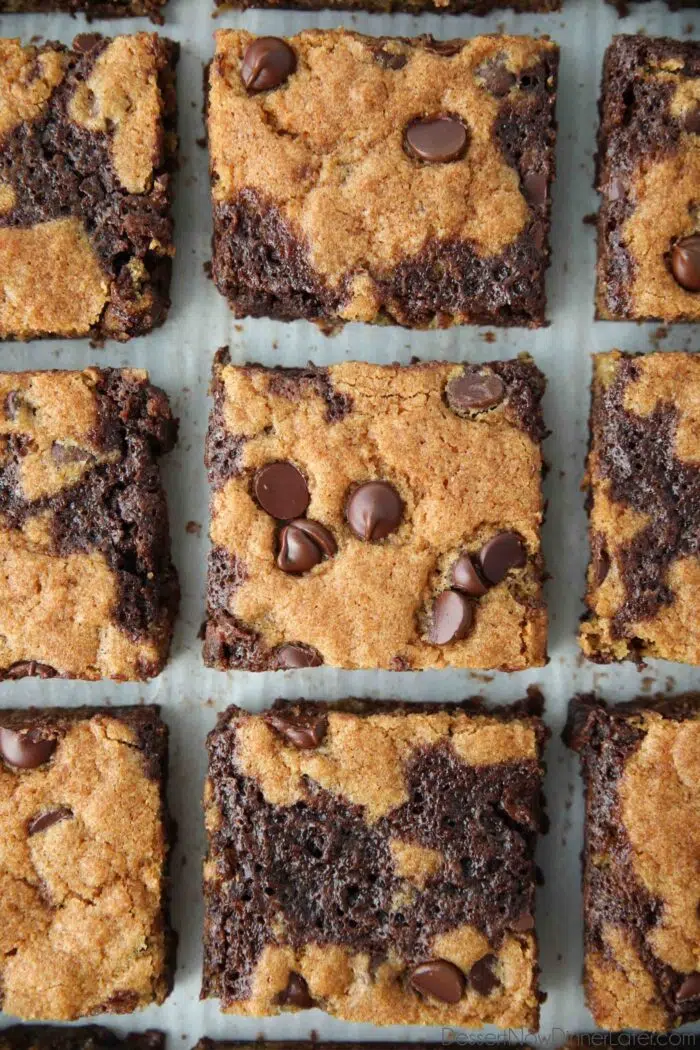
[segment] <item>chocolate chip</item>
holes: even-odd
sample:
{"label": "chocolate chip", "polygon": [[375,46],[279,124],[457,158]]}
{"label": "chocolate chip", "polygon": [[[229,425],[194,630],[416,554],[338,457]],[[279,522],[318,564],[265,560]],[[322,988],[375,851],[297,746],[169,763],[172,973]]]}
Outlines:
{"label": "chocolate chip", "polygon": [[41,679],[46,679],[59,676],[59,672],[50,665],[31,660],[32,661],[19,661],[11,665],[5,673],[5,678],[14,680],[26,677],[37,677]]}
{"label": "chocolate chip", "polygon": [[6,728],[0,727],[0,756],[7,764],[20,769],[31,769],[39,767],[50,759],[57,746],[56,738],[43,738],[38,730],[31,729],[26,732],[19,732]]}
{"label": "chocolate chip", "polygon": [[315,649],[301,645],[291,644],[287,644],[280,647],[277,651],[277,662],[280,669],[298,669],[321,666],[324,662]]}
{"label": "chocolate chip", "polygon": [[280,998],[281,1004],[300,1009],[309,1009],[313,1008],[315,1004],[310,994],[306,980],[300,975],[291,971],[286,988]]}
{"label": "chocolate chip", "polygon": [[346,505],[346,519],[353,533],[360,539],[372,541],[381,540],[397,529],[403,517],[403,502],[392,485],[384,481],[374,481],[359,485],[352,493]]}
{"label": "chocolate chip", "polygon": [[452,570],[452,583],[454,587],[475,598],[484,596],[487,592],[488,588],[479,574],[478,570],[468,553],[463,553],[455,563]]}
{"label": "chocolate chip", "polygon": [[104,39],[101,33],[83,33],[78,35],[73,39],[72,48],[75,52],[82,53],[86,53],[94,49]]}
{"label": "chocolate chip", "polygon": [[382,68],[396,71],[402,69],[406,65],[408,60],[406,55],[389,51],[380,47],[374,50],[374,58]]}
{"label": "chocolate chip", "polygon": [[254,478],[253,487],[255,496],[261,508],[273,517],[283,520],[295,519],[302,516],[308,506],[310,498],[308,487],[305,478],[295,466],[288,462],[275,462],[266,465],[258,470]]}
{"label": "chocolate chip", "polygon": [[465,125],[455,117],[441,116],[413,121],[406,129],[404,138],[407,151],[414,158],[431,163],[444,163],[456,161],[464,155],[468,144],[469,136]]}
{"label": "chocolate chip", "polygon": [[277,557],[277,565],[283,572],[291,574],[299,574],[307,572],[321,562],[323,558],[323,552],[314,540],[303,530],[290,523],[281,530],[279,541],[279,549]]}
{"label": "chocolate chip", "polygon": [[268,716],[268,720],[275,730],[288,742],[300,750],[306,750],[318,747],[322,742],[327,732],[328,720],[325,714],[310,717],[297,715],[292,712],[285,712],[273,711]]}
{"label": "chocolate chip", "polygon": [[700,235],[694,234],[679,241],[673,246],[671,260],[671,269],[676,282],[688,292],[700,292]]}
{"label": "chocolate chip", "polygon": [[695,134],[700,134],[700,104],[696,104],[693,109],[689,110],[684,119],[684,128],[688,133]]}
{"label": "chocolate chip", "polygon": [[469,981],[471,985],[477,993],[483,996],[487,996],[501,983],[495,976],[491,968],[496,959],[494,955],[488,954],[474,964],[469,971]]}
{"label": "chocolate chip", "polygon": [[520,932],[522,933],[531,931],[535,926],[534,918],[530,912],[526,911],[510,924],[510,929],[514,932]]}
{"label": "chocolate chip", "polygon": [[501,532],[485,543],[479,554],[479,560],[482,573],[487,582],[493,585],[500,583],[511,569],[523,567],[526,563],[527,557],[526,549],[520,536],[514,532]]}
{"label": "chocolate chip", "polygon": [[438,40],[429,35],[422,38],[422,43],[425,50],[439,55],[443,57],[452,57],[460,53],[464,46],[464,40],[458,38],[449,40]]}
{"label": "chocolate chip", "polygon": [[531,173],[526,175],[523,181],[523,188],[525,197],[532,206],[539,207],[545,204],[548,196],[548,180],[546,174],[542,173]]}
{"label": "chocolate chip", "polygon": [[289,45],[282,39],[270,36],[256,38],[246,49],[241,64],[241,78],[248,92],[255,93],[279,87],[296,70],[296,55]]}
{"label": "chocolate chip", "polygon": [[463,374],[450,380],[446,387],[445,394],[449,407],[454,411],[482,411],[493,407],[501,402],[505,395],[505,385],[497,374],[489,370],[479,370],[475,368],[465,368]]}
{"label": "chocolate chip", "polygon": [[437,597],[434,603],[429,638],[433,644],[443,645],[466,637],[472,626],[474,618],[473,604],[457,591],[451,590],[446,590]]}
{"label": "chocolate chip", "polygon": [[464,975],[454,964],[442,959],[438,959],[422,963],[415,967],[411,975],[410,981],[413,988],[423,994],[432,996],[444,1002],[453,1004],[459,1002],[464,993],[466,982]]}
{"label": "chocolate chip", "polygon": [[516,77],[507,67],[503,60],[492,60],[482,65],[477,72],[487,90],[494,96],[498,98],[505,97],[516,84]]}
{"label": "chocolate chip", "polygon": [[676,998],[678,1002],[694,999],[700,997],[700,973],[694,973],[687,977],[682,983],[677,993]]}
{"label": "chocolate chip", "polygon": [[44,831],[61,822],[73,818],[73,811],[67,807],[59,807],[46,812],[32,819],[28,824],[27,831],[30,837],[36,834]]}
{"label": "chocolate chip", "polygon": [[91,452],[76,445],[66,444],[56,441],[52,445],[51,451],[54,461],[59,464],[65,464],[81,462],[92,462],[95,458]]}

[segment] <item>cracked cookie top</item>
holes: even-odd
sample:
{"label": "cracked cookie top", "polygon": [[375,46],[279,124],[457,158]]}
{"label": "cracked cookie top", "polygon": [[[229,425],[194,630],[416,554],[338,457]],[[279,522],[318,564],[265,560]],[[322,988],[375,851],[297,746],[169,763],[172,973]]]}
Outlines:
{"label": "cracked cookie top", "polygon": [[205,656],[209,665],[254,670],[325,663],[348,668],[500,667],[511,670],[543,663],[546,646],[546,614],[541,592],[540,528],[542,513],[540,442],[545,433],[540,408],[545,379],[529,359],[493,363],[480,367],[436,363],[384,367],[353,363],[301,370],[233,366],[223,351],[214,365],[214,406],[206,446],[211,485],[211,551]]}
{"label": "cracked cookie top", "polygon": [[534,843],[541,826],[541,753],[547,731],[534,709],[541,710],[541,700],[487,713],[476,705],[279,703],[263,716],[229,708],[209,738],[209,776],[204,794],[210,851],[205,865],[206,912],[204,994],[220,998],[224,1012],[260,1016],[316,1006],[346,1020],[376,1023],[535,1026],[538,1018],[537,948],[534,930]]}
{"label": "cracked cookie top", "polygon": [[164,787],[167,770],[167,730],[154,707],[100,709],[0,711],[0,1003],[4,1011],[24,1019],[68,1021],[103,1012],[124,1013],[164,1000],[170,988],[172,943],[167,923],[167,889],[168,829]]}

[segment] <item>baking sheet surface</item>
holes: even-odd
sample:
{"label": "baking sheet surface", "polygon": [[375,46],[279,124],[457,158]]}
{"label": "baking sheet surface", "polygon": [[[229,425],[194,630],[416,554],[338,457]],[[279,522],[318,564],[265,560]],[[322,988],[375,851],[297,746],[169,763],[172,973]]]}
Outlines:
{"label": "baking sheet surface", "polygon": [[[582,997],[579,868],[582,809],[576,764],[558,740],[570,695],[595,688],[611,699],[629,699],[638,693],[691,688],[700,681],[699,672],[656,661],[641,673],[633,667],[598,668],[579,659],[575,642],[587,553],[581,480],[585,450],[591,352],[604,350],[697,349],[700,335],[690,327],[593,323],[594,232],[582,219],[597,207],[592,185],[597,95],[603,51],[615,31],[643,31],[686,38],[700,31],[700,11],[671,14],[661,2],[640,5],[622,22],[602,0],[565,0],[565,11],[556,15],[426,16],[251,11],[212,18],[212,0],[169,0],[163,32],[182,43],[178,80],[182,164],[177,185],[177,250],[170,317],[163,328],[147,337],[94,350],[87,340],[4,344],[0,349],[3,369],[82,368],[89,364],[144,367],[168,393],[181,422],[179,446],[164,462],[176,562],[181,576],[183,600],[172,656],[164,673],[147,686],[28,680],[0,685],[0,706],[158,702],[171,729],[171,804],[180,829],[173,869],[173,911],[180,942],[175,990],[163,1007],[103,1020],[118,1029],[157,1027],[169,1032],[171,1049],[191,1046],[201,1035],[223,1038],[307,1038],[475,1042],[485,1034],[426,1028],[384,1028],[339,1022],[316,1010],[269,1019],[238,1019],[221,1015],[216,1002],[199,1003],[202,913],[200,873],[204,841],[200,800],[205,772],[204,740],[218,713],[232,702],[257,711],[279,696],[336,699],[351,695],[438,701],[478,694],[497,702],[520,698],[531,683],[543,688],[551,731],[546,788],[551,826],[538,851],[546,882],[538,896],[537,926],[541,942],[542,986],[549,996],[543,1007],[539,1045],[560,1045],[565,1034],[594,1028]],[[544,449],[552,468],[545,483],[549,509],[544,535],[545,558],[552,577],[547,587],[551,618],[549,666],[529,673],[482,675],[453,671],[413,673],[335,672],[330,668],[288,673],[224,674],[203,668],[197,634],[204,614],[208,493],[202,459],[208,407],[207,391],[213,352],[229,343],[234,361],[300,366],[311,360],[320,365],[356,358],[381,363],[422,358],[481,362],[529,351],[549,379],[544,411],[552,434]],[[202,66],[213,54],[212,32],[218,27],[243,27],[257,33],[284,35],[309,27],[343,26],[375,34],[412,36],[426,31],[441,39],[492,31],[550,34],[562,47],[559,101],[558,178],[554,189],[553,260],[548,279],[550,327],[537,332],[467,328],[418,333],[353,325],[329,339],[307,323],[235,322],[204,272],[211,236],[206,152],[202,147]],[[67,42],[88,27],[83,17],[0,15],[0,36],[42,37]],[[146,19],[92,23],[106,34],[150,28]],[[509,1038],[493,1029],[488,1040]]]}

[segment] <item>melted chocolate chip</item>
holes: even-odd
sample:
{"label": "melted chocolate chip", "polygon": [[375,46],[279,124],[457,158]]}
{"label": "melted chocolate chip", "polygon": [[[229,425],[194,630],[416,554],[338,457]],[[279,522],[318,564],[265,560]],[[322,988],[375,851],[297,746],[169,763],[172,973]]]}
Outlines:
{"label": "melted chocolate chip", "polygon": [[310,647],[296,644],[288,644],[281,646],[276,652],[278,668],[283,669],[298,669],[321,666],[323,664],[323,660],[318,652]]}
{"label": "melted chocolate chip", "polygon": [[450,380],[446,387],[445,394],[449,407],[455,412],[475,410],[479,411],[491,408],[500,403],[504,398],[506,392],[505,385],[500,377],[492,371],[481,371],[474,368],[465,368],[463,374]]}
{"label": "melted chocolate chip", "polygon": [[529,203],[535,207],[540,207],[544,205],[548,196],[548,179],[546,173],[532,173],[525,176],[523,183],[524,194]]}
{"label": "melted chocolate chip", "polygon": [[494,96],[498,98],[504,98],[516,84],[516,77],[507,67],[504,60],[494,59],[481,66],[477,72],[487,90]]}
{"label": "melted chocolate chip", "polygon": [[503,532],[498,534],[484,544],[479,556],[480,565],[483,576],[492,586],[500,583],[511,569],[524,567],[527,560],[526,549],[520,536],[513,532]]}
{"label": "melted chocolate chip", "polygon": [[280,547],[277,559],[277,565],[283,571],[289,573],[305,573],[322,561],[323,556],[331,557],[337,552],[337,546],[331,532],[318,522],[308,519],[295,519],[283,528],[280,534]]}
{"label": "melted chocolate chip", "polygon": [[19,661],[11,665],[4,674],[5,679],[17,680],[26,677],[37,677],[41,679],[45,679],[57,677],[60,673],[50,665],[31,660],[32,661]]}
{"label": "melted chocolate chip", "polygon": [[453,964],[446,960],[438,959],[419,964],[412,972],[410,980],[414,989],[425,995],[429,995],[442,1001],[453,1004],[459,1002],[463,995],[466,985],[464,974]]}
{"label": "melted chocolate chip", "polygon": [[534,918],[530,912],[523,912],[519,917],[510,924],[510,929],[514,932],[520,932],[524,933],[534,929],[535,925]]}
{"label": "melted chocolate chip", "polygon": [[478,570],[471,557],[465,551],[455,563],[452,570],[452,581],[453,587],[475,598],[484,596],[487,592],[488,588],[481,577]]}
{"label": "melted chocolate chip", "polygon": [[308,487],[305,478],[295,466],[288,462],[275,462],[266,465],[258,470],[254,478],[253,487],[255,496],[262,509],[276,519],[287,520],[301,517],[307,508],[310,498]]}
{"label": "melted chocolate chip", "polygon": [[469,139],[467,128],[459,119],[447,116],[441,116],[414,121],[406,128],[404,139],[407,152],[416,159],[430,163],[448,163],[460,159],[466,151]]}
{"label": "melted chocolate chip", "polygon": [[700,235],[695,234],[678,241],[673,247],[671,257],[671,269],[676,282],[685,290],[691,292],[700,292]]}
{"label": "melted chocolate chip", "polygon": [[375,541],[383,539],[397,529],[403,517],[403,502],[392,485],[384,481],[374,481],[359,485],[352,493],[346,505],[346,517],[348,524],[355,535],[362,540]]}
{"label": "melted chocolate chip", "polygon": [[700,973],[694,973],[686,978],[682,983],[677,993],[676,998],[678,1002],[682,1002],[700,997]]}
{"label": "melted chocolate chip", "polygon": [[449,40],[438,40],[428,35],[423,40],[423,46],[425,50],[447,58],[452,57],[460,53],[464,46],[464,40],[458,38]]}
{"label": "melted chocolate chip", "polygon": [[27,831],[30,837],[34,835],[47,830],[57,824],[73,817],[73,813],[71,809],[67,807],[60,807],[46,812],[32,819],[28,824]]}
{"label": "melted chocolate chip", "polygon": [[88,463],[94,462],[94,456],[91,452],[76,445],[62,443],[55,440],[52,445],[51,452],[52,457],[58,465],[83,462]]}
{"label": "melted chocolate chip", "polygon": [[32,769],[41,766],[50,759],[57,746],[56,739],[42,737],[37,730],[31,730],[19,732],[6,728],[0,727],[0,756],[7,764],[20,769]]}
{"label": "melted chocolate chip", "polygon": [[327,716],[323,715],[315,716],[311,719],[305,718],[292,712],[274,711],[268,715],[268,721],[279,734],[289,743],[301,750],[309,750],[318,747],[325,737],[328,726]]}
{"label": "melted chocolate chip", "polygon": [[292,971],[289,976],[287,986],[280,998],[281,1004],[302,1010],[314,1008],[315,1004],[310,994],[307,982],[302,976]]}
{"label": "melted chocolate chip", "polygon": [[391,52],[382,47],[380,47],[374,50],[374,57],[378,64],[384,69],[399,70],[405,67],[408,60],[405,54]]}
{"label": "melted chocolate chip", "polygon": [[700,104],[696,104],[685,116],[684,121],[684,128],[688,133],[695,134],[700,134]]}
{"label": "melted chocolate chip", "polygon": [[496,957],[492,954],[488,954],[473,965],[469,972],[469,982],[476,992],[483,996],[487,996],[501,983],[492,971],[492,965],[496,961]]}
{"label": "melted chocolate chip", "polygon": [[429,634],[430,641],[434,644],[441,645],[465,638],[471,629],[474,619],[474,611],[473,604],[458,591],[446,590],[437,597],[433,606],[432,621]]}
{"label": "melted chocolate chip", "polygon": [[282,39],[269,36],[257,38],[249,45],[244,53],[241,65],[241,78],[248,92],[255,93],[276,88],[283,84],[296,69],[296,55],[289,45]]}

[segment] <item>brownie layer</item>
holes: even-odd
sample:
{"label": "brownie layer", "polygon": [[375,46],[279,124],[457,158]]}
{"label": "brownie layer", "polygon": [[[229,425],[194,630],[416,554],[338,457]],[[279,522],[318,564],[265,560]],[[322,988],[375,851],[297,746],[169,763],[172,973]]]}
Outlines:
{"label": "brownie layer", "polygon": [[3,567],[0,608],[0,677],[16,678],[28,675],[78,677],[146,678],[159,673],[166,659],[179,600],[178,576],[171,560],[167,505],[156,461],[176,443],[177,425],[164,392],[149,384],[147,374],[133,370],[90,369],[83,372],[0,373],[0,561]]}
{"label": "brownie layer", "polygon": [[247,0],[214,0],[215,6],[222,10],[242,10],[255,7],[316,10],[329,9],[364,10],[374,13],[386,13],[394,11],[416,12],[430,10],[434,10],[440,13],[469,14],[477,16],[483,16],[498,10],[508,9],[523,13],[541,13],[561,10],[561,0],[445,0],[377,0],[310,0],[266,0],[251,2]]}
{"label": "brownie layer", "polygon": [[164,20],[161,12],[167,0],[103,0],[41,0],[0,0],[0,13],[63,12],[74,14],[82,11],[89,17],[109,18],[127,16],[148,16],[155,24],[162,24]]}
{"label": "brownie layer", "polygon": [[697,201],[700,186],[700,45],[696,42],[637,36],[616,36],[605,55],[600,104],[597,169],[597,188],[602,197],[598,221],[598,276],[596,306],[599,319],[626,320],[697,321],[700,317],[700,284],[686,271],[697,268],[693,255],[690,264],[677,257],[684,248],[692,254],[697,227]]}
{"label": "brownie layer", "polygon": [[155,1030],[122,1034],[98,1025],[87,1025],[71,1029],[46,1025],[13,1025],[0,1030],[0,1050],[165,1050],[165,1034]]}
{"label": "brownie layer", "polygon": [[[206,920],[203,995],[218,997],[225,1012],[262,1015],[317,1005],[344,1019],[388,1023],[537,1025],[536,946],[534,935],[534,841],[542,822],[540,753],[546,734],[543,723],[524,706],[478,714],[473,705],[413,705],[349,702],[343,704],[281,703],[261,717],[230,707],[208,739],[210,762],[205,801],[210,842],[205,871]],[[451,998],[450,977],[463,989]],[[420,963],[433,967],[426,977]]]}
{"label": "brownie layer", "polygon": [[[265,91],[245,87],[247,49],[259,47],[248,32],[220,31],[209,76],[207,112],[211,160],[214,225],[212,276],[237,315],[311,319],[326,327],[353,320],[425,327],[464,323],[535,326],[544,323],[545,301],[544,275],[549,259],[550,186],[554,175],[555,104],[558,49],[550,41],[521,37],[489,37],[441,42],[425,36],[413,40],[365,37],[344,31],[308,31],[279,44],[294,68]],[[411,129],[422,121],[462,138],[454,155],[410,154]],[[347,82],[354,82],[359,102],[348,123]]]}
{"label": "brownie layer", "polygon": [[[128,1013],[152,1003],[162,1003],[173,985],[175,936],[169,925],[169,861],[172,833],[166,798],[169,735],[156,706],[0,711],[0,937],[0,1001],[4,1011],[27,1020],[66,1021],[98,1013]],[[89,1031],[83,1045],[80,1028],[54,1045],[52,1030],[28,1029],[25,1044],[15,1036],[8,1049],[28,1047],[117,1047],[119,1040],[106,1041],[99,1029]],[[158,1050],[160,1039],[156,1033],[135,1039],[134,1050]]]}
{"label": "brownie layer", "polygon": [[0,261],[0,290],[0,338],[30,338],[47,335],[126,339],[146,332],[163,322],[167,311],[173,245],[172,178],[176,157],[174,69],[179,46],[150,33],[111,39],[88,33],[76,38],[70,50],[57,43],[22,48],[17,40],[0,41],[0,136]]}
{"label": "brownie layer", "polygon": [[[647,2],[647,0],[616,0],[607,0],[605,1],[617,8],[618,13],[621,17],[629,14],[636,4]],[[698,0],[665,0],[670,10],[675,11],[700,7]]]}
{"label": "brownie layer", "polygon": [[589,694],[572,701],[567,742],[579,752],[586,789],[586,823],[584,861],[585,976],[587,1003],[599,1027],[663,1031],[700,1018],[700,974],[697,969],[700,928],[697,910],[699,883],[697,870],[698,840],[695,817],[698,804],[697,754],[700,741],[700,697],[694,693],[655,702],[643,699],[611,707]]}

